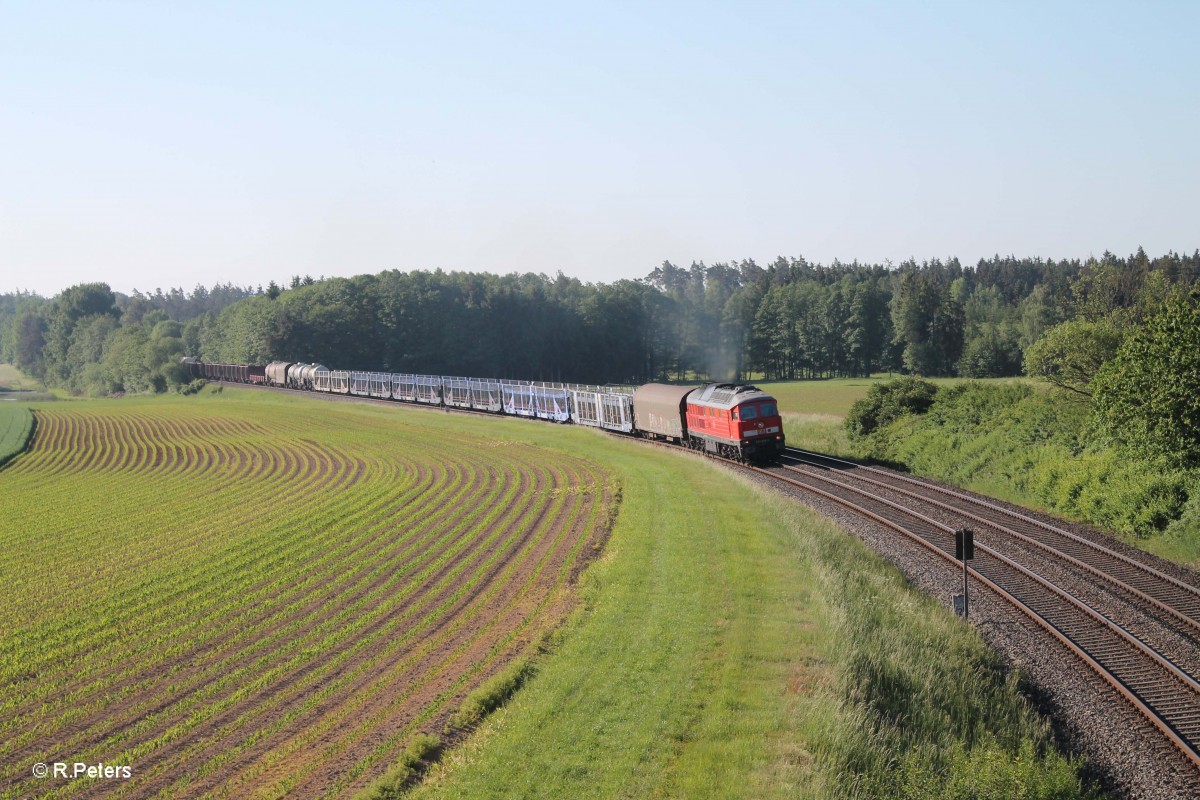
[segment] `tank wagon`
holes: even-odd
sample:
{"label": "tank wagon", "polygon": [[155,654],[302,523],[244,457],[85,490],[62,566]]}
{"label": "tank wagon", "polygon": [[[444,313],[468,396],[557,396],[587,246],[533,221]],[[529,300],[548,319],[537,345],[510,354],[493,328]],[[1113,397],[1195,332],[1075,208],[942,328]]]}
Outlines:
{"label": "tank wagon", "polygon": [[681,444],[692,449],[744,461],[773,460],[784,451],[785,439],[775,398],[752,385],[713,382],[699,387],[650,383],[636,388],[376,372],[331,370],[321,364],[278,361],[262,366],[216,364],[184,359],[190,374],[208,379],[257,383],[323,393],[352,395],[577,424]]}
{"label": "tank wagon", "polygon": [[327,369],[319,364],[310,364],[296,363],[290,365],[286,371],[286,385],[290,388],[308,390],[314,390],[315,386],[314,379],[317,371]]}

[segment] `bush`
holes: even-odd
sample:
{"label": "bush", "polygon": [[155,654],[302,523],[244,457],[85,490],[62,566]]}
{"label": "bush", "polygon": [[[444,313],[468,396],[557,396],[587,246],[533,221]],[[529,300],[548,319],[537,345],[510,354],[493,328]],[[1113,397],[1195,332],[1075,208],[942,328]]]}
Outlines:
{"label": "bush", "polygon": [[846,429],[851,439],[862,439],[902,417],[911,414],[922,414],[929,409],[938,391],[934,384],[916,377],[910,376],[871,386],[866,397],[852,404],[845,423]]}
{"label": "bush", "polygon": [[1061,393],[1036,392],[1026,383],[993,384],[967,382],[940,390],[925,414],[897,420],[873,433],[869,441],[872,456],[901,464],[912,471],[1022,503],[1036,505],[1132,536],[1146,537],[1162,530],[1182,513],[1197,478],[1194,470],[1181,469],[1166,460],[1145,458],[1095,441],[1085,405],[1062,402]]}

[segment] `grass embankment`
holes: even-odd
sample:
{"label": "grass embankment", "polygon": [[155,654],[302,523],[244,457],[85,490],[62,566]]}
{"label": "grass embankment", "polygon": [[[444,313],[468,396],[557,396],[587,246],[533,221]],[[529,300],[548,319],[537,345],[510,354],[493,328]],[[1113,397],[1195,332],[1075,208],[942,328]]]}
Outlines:
{"label": "grass embankment", "polygon": [[31,412],[27,407],[6,405],[0,405],[0,467],[5,464],[17,455],[25,450],[32,438],[35,426],[35,422]]}
{"label": "grass embankment", "polygon": [[1144,462],[1089,440],[1087,410],[1082,403],[1022,379],[976,380],[932,379],[940,394],[929,414],[903,418],[867,442],[851,442],[843,425],[851,405],[887,377],[764,384],[780,401],[789,445],[852,458],[874,458],[902,465],[913,472],[1119,533],[1132,545],[1200,569],[1200,475]]}
{"label": "grass embankment", "polygon": [[11,364],[0,363],[0,391],[22,391],[39,390],[44,388],[38,381],[27,376]]}
{"label": "grass embankment", "polygon": [[970,382],[939,390],[926,414],[906,415],[872,434],[861,446],[860,453],[899,462],[915,472],[1115,531],[1132,544],[1194,566],[1200,566],[1200,474],[1136,457],[1100,440],[1090,429],[1088,408],[1085,403],[1027,383],[996,385]]}
{"label": "grass embankment", "polygon": [[491,716],[462,748],[450,751],[413,795],[420,798],[587,797],[791,798],[866,797],[1079,797],[1071,765],[1048,746],[1050,735],[973,630],[906,585],[901,575],[829,522],[708,462],[576,429],[471,419],[463,427],[492,430],[601,461],[622,477],[621,513],[604,556],[583,575],[583,605],[527,672],[522,690]]}
{"label": "grass embankment", "polygon": [[12,365],[0,363],[0,401],[38,402],[58,399],[56,394],[46,390],[44,386],[36,380],[27,376]]}

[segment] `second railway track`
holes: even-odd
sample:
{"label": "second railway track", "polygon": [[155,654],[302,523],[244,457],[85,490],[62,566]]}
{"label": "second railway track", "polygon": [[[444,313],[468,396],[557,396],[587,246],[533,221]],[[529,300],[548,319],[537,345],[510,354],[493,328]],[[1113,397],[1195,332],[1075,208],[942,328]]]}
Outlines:
{"label": "second railway track", "polygon": [[[780,467],[756,470],[774,480],[817,495],[913,540],[943,561],[954,564],[954,529],[969,526],[982,533],[970,573],[975,582],[1011,604],[1092,670],[1152,725],[1166,745],[1164,758],[1176,761],[1188,775],[1186,781],[1200,795],[1200,689],[1197,647],[1200,640],[1200,590],[1188,582],[1096,542],[1033,517],[951,489],[890,471],[789,448]],[[1082,600],[1080,591],[1055,585],[1059,574],[1073,575],[1107,590]],[[1136,609],[1136,617],[1147,622],[1144,630],[1124,624],[1132,613],[1123,603]]]}

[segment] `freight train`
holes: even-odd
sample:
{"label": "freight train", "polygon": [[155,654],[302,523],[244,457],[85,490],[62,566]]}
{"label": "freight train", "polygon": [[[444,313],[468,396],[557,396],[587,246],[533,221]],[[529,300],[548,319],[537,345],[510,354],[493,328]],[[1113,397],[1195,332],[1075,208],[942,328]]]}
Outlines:
{"label": "freight train", "polygon": [[785,439],[776,398],[751,385],[712,382],[699,387],[659,384],[619,387],[376,372],[331,370],[322,365],[279,361],[260,366],[204,362],[189,358],[183,360],[191,378],[257,384],[315,392],[366,397],[572,423],[676,443],[693,449],[741,461],[774,461],[784,451]]}

